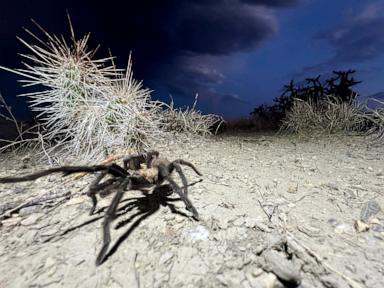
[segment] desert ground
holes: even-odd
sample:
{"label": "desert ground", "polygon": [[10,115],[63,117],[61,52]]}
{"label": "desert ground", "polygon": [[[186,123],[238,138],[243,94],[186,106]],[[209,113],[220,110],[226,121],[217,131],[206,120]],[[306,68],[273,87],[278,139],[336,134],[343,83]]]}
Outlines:
{"label": "desert ground", "polygon": [[[195,164],[203,174],[201,178],[186,166],[184,170],[190,183],[189,196],[201,216],[201,221],[194,220],[176,195],[167,197],[159,193],[127,191],[120,205],[117,219],[113,222],[112,243],[106,261],[100,266],[95,266],[95,260],[102,243],[102,224],[103,214],[111,199],[111,195],[99,201],[97,214],[89,216],[91,202],[85,194],[95,175],[87,175],[83,177],[52,175],[33,181],[13,184],[0,184],[0,287],[255,287],[259,288],[286,287],[325,287],[330,288],[359,287],[380,288],[384,286],[384,146],[356,136],[338,136],[309,139],[288,136],[240,134],[157,143],[155,148],[170,159],[182,158]],[[48,167],[34,161],[27,155],[1,154],[0,177],[27,173]]]}

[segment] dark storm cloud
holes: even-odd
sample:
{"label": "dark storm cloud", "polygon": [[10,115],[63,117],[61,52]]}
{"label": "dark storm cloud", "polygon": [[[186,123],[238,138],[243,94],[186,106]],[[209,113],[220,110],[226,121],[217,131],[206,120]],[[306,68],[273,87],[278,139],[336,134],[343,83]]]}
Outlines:
{"label": "dark storm cloud", "polygon": [[381,55],[384,55],[384,28],[384,18],[383,14],[384,10],[382,5],[371,4],[367,6],[358,13],[349,16],[347,20],[343,23],[326,31],[321,32],[318,36],[318,38],[326,41],[335,49],[335,55],[331,61],[339,63],[352,62],[359,62],[373,59]]}
{"label": "dark storm cloud", "polygon": [[176,34],[175,41],[181,50],[187,51],[199,54],[208,54],[215,55],[226,54],[253,49],[270,36],[276,32],[277,28],[276,20],[266,11],[259,7],[249,7],[238,4],[224,4],[220,5],[198,5],[190,7],[182,7],[180,16],[175,26],[174,33]]}
{"label": "dark storm cloud", "polygon": [[[162,62],[169,57],[187,52],[212,55],[233,53],[253,49],[273,34],[277,28],[277,22],[271,13],[260,7],[247,6],[234,1],[202,1],[192,0],[178,1],[174,0],[162,1],[149,0],[145,1],[131,1],[127,3],[110,0],[107,5],[87,0],[83,1],[75,1],[22,0],[18,1],[10,1],[1,4],[2,12],[0,19],[2,25],[1,34],[2,40],[12,39],[11,46],[6,44],[0,47],[1,62],[16,58],[9,53],[16,47],[15,34],[22,35],[21,26],[30,27],[29,18],[34,18],[50,32],[64,33],[67,28],[64,9],[68,8],[73,20],[78,35],[90,31],[94,34],[91,40],[95,42],[107,43],[116,55],[127,54],[131,50],[136,54],[145,55],[147,62],[155,63]],[[144,57],[139,61],[144,63]]]}

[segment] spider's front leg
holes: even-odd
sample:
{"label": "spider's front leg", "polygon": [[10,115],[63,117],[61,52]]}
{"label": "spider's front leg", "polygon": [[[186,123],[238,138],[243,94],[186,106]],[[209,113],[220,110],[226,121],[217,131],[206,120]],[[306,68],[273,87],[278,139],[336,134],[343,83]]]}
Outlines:
{"label": "spider's front leg", "polygon": [[141,164],[147,163],[146,162],[146,155],[144,154],[134,154],[136,155],[131,155],[124,158],[123,161],[124,169],[126,170],[130,169],[131,170],[138,170],[141,168]]}
{"label": "spider's front leg", "polygon": [[99,182],[107,175],[108,171],[109,170],[105,170],[105,171],[100,172],[91,184],[87,193],[87,197],[88,195],[90,197],[92,201],[92,205],[89,215],[93,215],[96,207],[97,205],[97,199],[96,194],[101,188]]}
{"label": "spider's front leg", "polygon": [[179,175],[181,179],[182,183],[184,187],[184,193],[187,197],[188,195],[188,185],[187,180],[181,166],[182,165],[188,166],[194,170],[194,172],[200,176],[202,176],[202,175],[193,164],[189,162],[182,159],[180,159],[172,161],[169,167],[169,171],[171,174],[173,170],[177,170],[176,171]]}
{"label": "spider's front leg", "polygon": [[96,265],[99,265],[103,263],[105,259],[111,239],[110,232],[110,225],[112,221],[116,218],[116,214],[117,208],[126,189],[130,189],[132,186],[130,177],[125,177],[122,181],[119,186],[117,191],[109,207],[108,208],[104,217],[103,230],[103,244],[101,249],[97,257],[96,261]]}
{"label": "spider's front leg", "polygon": [[102,191],[111,190],[117,187],[118,187],[119,183],[118,182],[117,184],[115,179],[110,179],[102,183],[99,182],[108,174],[112,174],[111,175],[117,178],[124,178],[128,176],[128,172],[118,165],[116,164],[111,164],[111,165],[107,167],[104,171],[100,172],[99,174],[91,184],[87,193],[87,197],[88,196],[91,198],[92,202],[92,206],[89,215],[93,215],[97,204],[97,199],[96,194],[101,192]]}
{"label": "spider's front leg", "polygon": [[169,182],[172,187],[173,191],[176,192],[185,204],[188,211],[192,212],[193,216],[196,220],[199,220],[199,215],[196,209],[188,198],[186,194],[182,192],[181,188],[178,185],[169,175],[166,175],[164,178]]}

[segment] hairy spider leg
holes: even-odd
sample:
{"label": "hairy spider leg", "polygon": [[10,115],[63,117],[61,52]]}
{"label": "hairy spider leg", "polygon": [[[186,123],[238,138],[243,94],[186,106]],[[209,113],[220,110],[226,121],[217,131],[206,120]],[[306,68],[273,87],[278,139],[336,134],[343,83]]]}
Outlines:
{"label": "hairy spider leg", "polygon": [[94,212],[97,204],[97,200],[96,193],[104,190],[111,190],[118,187],[120,185],[120,181],[116,183],[116,179],[109,179],[100,184],[100,181],[108,174],[110,174],[116,177],[123,179],[129,176],[129,173],[124,169],[118,165],[113,163],[105,170],[100,173],[99,174],[91,184],[87,193],[87,197],[88,196],[91,198],[92,202],[92,206],[89,215],[92,215]]}
{"label": "hairy spider leg", "polygon": [[0,178],[0,183],[14,183],[19,182],[30,181],[35,180],[39,178],[53,173],[57,173],[61,172],[64,173],[64,176],[74,173],[83,172],[96,172],[108,169],[108,166],[102,165],[96,165],[94,166],[65,166],[48,169],[40,171],[30,174],[22,176],[8,177]]}
{"label": "hairy spider leg", "polygon": [[191,168],[197,175],[202,176],[202,173],[190,162],[182,159],[179,159],[175,160],[171,163],[176,163],[178,164],[187,166]]}
{"label": "hairy spider leg", "polygon": [[186,178],[180,165],[174,161],[169,165],[170,174],[169,172],[170,175],[175,169],[177,173],[178,173],[181,179],[183,186],[184,193],[187,197],[188,195],[188,185],[187,178]]}
{"label": "hairy spider leg", "polygon": [[146,156],[143,154],[134,154],[136,155],[131,155],[124,158],[123,161],[124,169],[127,170],[127,169],[138,170],[140,169],[140,164],[144,164],[146,160]]}
{"label": "hairy spider leg", "polygon": [[199,220],[199,215],[197,211],[188,198],[187,195],[184,194],[181,189],[178,185],[169,175],[165,175],[165,177],[164,178],[169,182],[172,187],[173,191],[176,192],[185,204],[188,211],[192,212],[193,215],[196,220]]}
{"label": "hairy spider leg", "polygon": [[100,172],[91,184],[87,193],[87,197],[88,195],[90,197],[92,201],[92,205],[89,215],[93,215],[94,212],[97,204],[97,199],[96,194],[100,189],[101,184],[98,183],[107,175],[108,171],[109,170],[105,170],[105,171]]}
{"label": "hairy spider leg", "polygon": [[152,168],[152,162],[153,158],[158,157],[159,157],[159,152],[154,150],[149,151],[146,155],[146,164],[147,168]]}
{"label": "hairy spider leg", "polygon": [[110,230],[110,225],[112,221],[116,218],[116,213],[118,205],[120,202],[125,190],[128,188],[131,189],[131,179],[128,177],[123,179],[119,186],[117,191],[112,201],[110,206],[108,208],[104,217],[103,230],[103,245],[97,257],[96,261],[96,265],[102,264],[105,259],[106,254],[108,250],[109,245],[111,241]]}

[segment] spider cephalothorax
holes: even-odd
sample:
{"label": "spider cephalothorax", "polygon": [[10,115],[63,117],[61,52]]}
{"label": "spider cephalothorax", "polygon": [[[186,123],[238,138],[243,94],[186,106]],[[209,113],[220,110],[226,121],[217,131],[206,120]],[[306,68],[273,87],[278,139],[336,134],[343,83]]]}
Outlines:
{"label": "spider cephalothorax", "polygon": [[[192,163],[181,159],[170,161],[168,159],[160,157],[158,151],[150,151],[150,152],[143,154],[131,156],[124,158],[124,168],[128,170],[134,170],[133,175],[136,175],[135,171],[138,171],[139,175],[143,176],[148,169],[153,173],[147,179],[158,186],[162,184],[164,181],[168,181],[174,192],[176,192],[184,202],[186,204],[186,208],[193,213],[193,215],[197,220],[199,217],[198,212],[193,206],[188,198],[188,185],[187,180],[180,165],[190,166],[199,176],[203,176]],[[176,171],[180,176],[183,186],[183,192],[179,185],[172,179],[171,175],[173,171]],[[146,170],[143,170],[140,166],[145,163],[146,165]]]}
{"label": "spider cephalothorax", "polygon": [[[105,213],[103,227],[103,244],[96,260],[96,265],[100,265],[105,260],[111,239],[110,234],[110,227],[111,223],[116,217],[117,208],[126,190],[133,190],[153,186],[158,187],[165,181],[169,182],[172,191],[177,193],[186,206],[187,210],[191,211],[195,219],[198,220],[199,216],[197,211],[188,198],[188,183],[181,167],[182,164],[191,167],[198,175],[202,175],[190,162],[180,159],[172,161],[160,157],[158,151],[151,151],[146,153],[128,156],[123,159],[124,166],[122,167],[116,164],[87,166],[63,166],[40,171],[29,175],[14,177],[8,177],[0,178],[0,183],[12,183],[26,181],[31,181],[44,176],[54,173],[62,172],[64,176],[75,173],[82,172],[99,173],[92,182],[87,193],[92,200],[91,215],[94,213],[97,203],[97,193],[102,197],[114,192],[115,194]],[[183,189],[172,179],[171,175],[174,170],[179,174],[183,185]],[[106,180],[102,181],[107,175],[112,176]]]}

